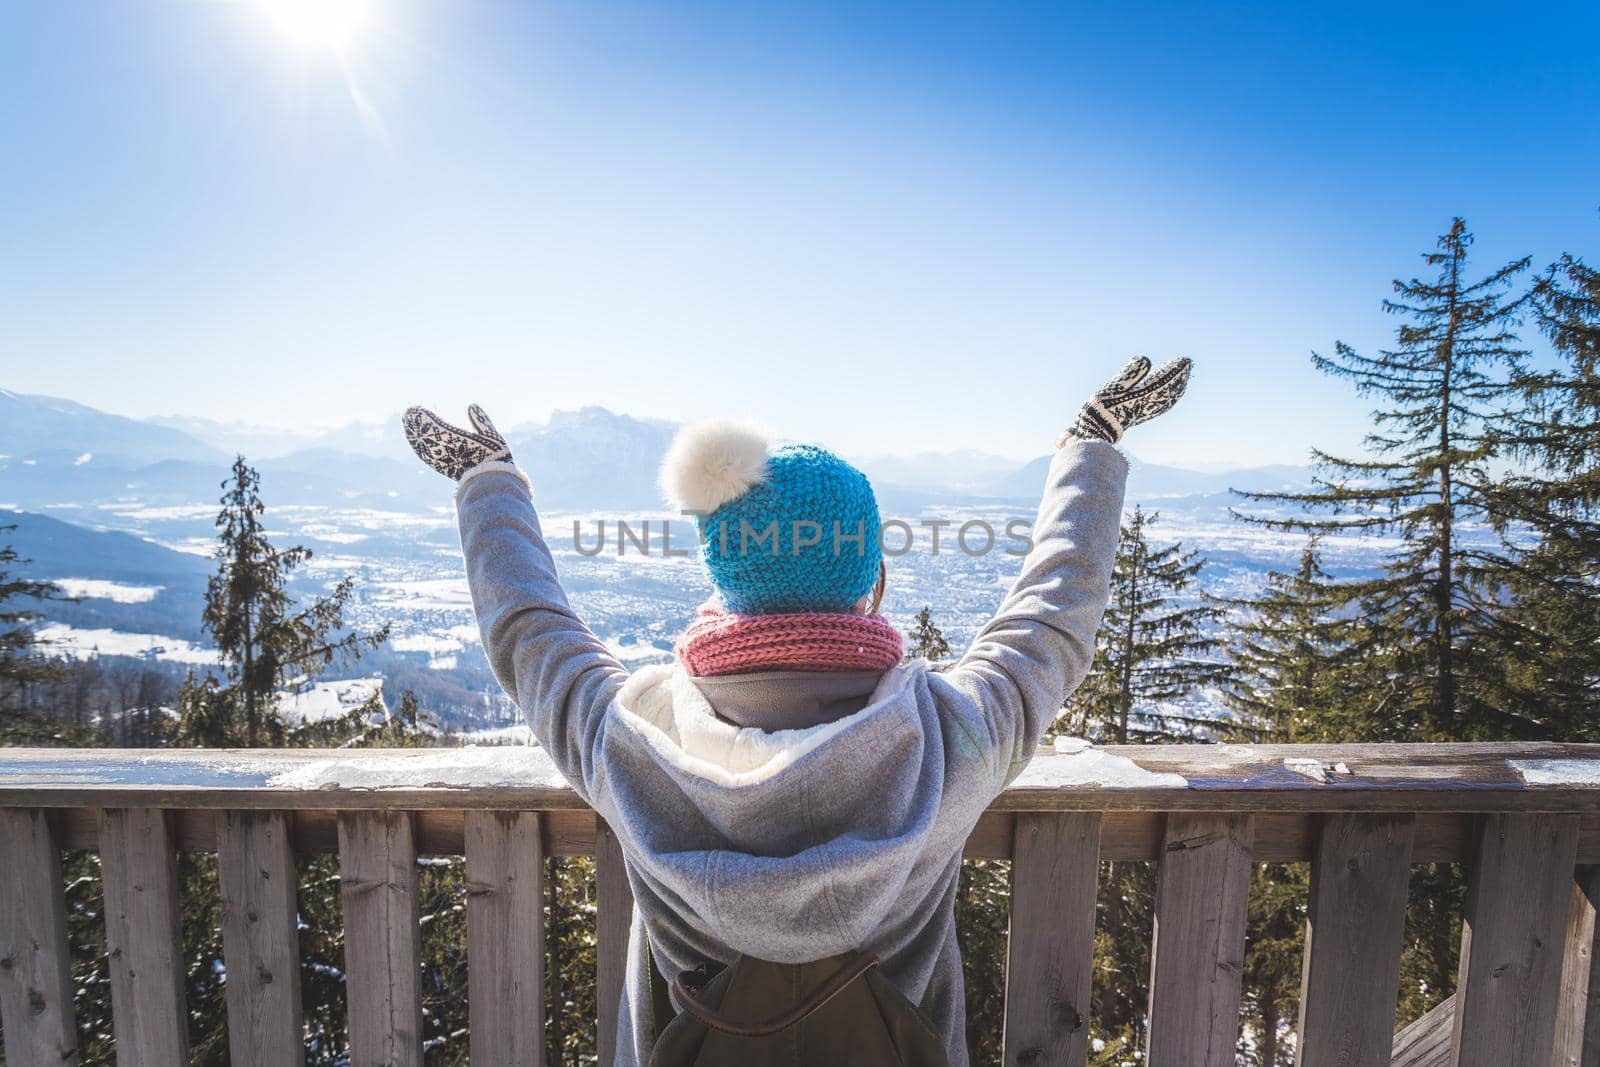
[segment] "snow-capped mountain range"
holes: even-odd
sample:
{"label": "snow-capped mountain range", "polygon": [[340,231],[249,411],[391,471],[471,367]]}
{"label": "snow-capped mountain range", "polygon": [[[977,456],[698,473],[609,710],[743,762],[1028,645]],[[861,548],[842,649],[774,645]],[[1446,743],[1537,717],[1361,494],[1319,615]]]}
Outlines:
{"label": "snow-capped mountain range", "polygon": [[[279,545],[305,544],[315,555],[290,588],[299,595],[316,594],[347,574],[357,579],[350,621],[361,627],[392,626],[391,643],[355,668],[363,674],[408,670],[437,680],[458,709],[478,707],[491,723],[503,710],[481,654],[462,568],[448,484],[410,455],[398,419],[302,434],[181,416],[146,421],[108,414],[66,400],[0,392],[0,526],[16,527],[0,537],[31,561],[23,572],[60,583],[75,599],[45,605],[46,633],[62,654],[130,657],[185,668],[209,662],[198,618],[213,551],[220,485],[235,454],[243,453],[260,472],[270,534]],[[624,662],[661,661],[709,588],[694,559],[578,550],[577,529],[590,544],[597,521],[666,521],[655,475],[676,426],[589,407],[507,432],[513,452],[532,480],[547,537],[573,605]],[[1161,511],[1155,536],[1202,550],[1209,563],[1201,579],[1209,591],[1235,595],[1255,588],[1266,570],[1292,567],[1302,540],[1238,522],[1228,514],[1233,489],[1268,490],[1306,485],[1309,470],[1273,466],[1216,475],[1135,461],[1127,500]],[[982,520],[1001,531],[1011,519],[1032,520],[1047,457],[1025,462],[972,450],[938,454],[853,456],[874,481],[884,515],[909,522]],[[1015,570],[1016,558],[998,553],[976,558],[955,551],[933,554],[922,547],[892,561],[886,614],[904,629],[925,603],[956,647],[977,633]],[[1325,563],[1332,571],[1368,570],[1384,543],[1372,538],[1325,546]],[[673,544],[692,544],[692,531],[679,526]]]}
{"label": "snow-capped mountain range", "polygon": [[[279,503],[346,505],[356,502],[424,505],[439,499],[435,479],[410,453],[397,416],[382,423],[356,423],[333,429],[300,432],[179,415],[144,420],[109,414],[68,400],[0,391],[0,503],[27,509],[83,501],[136,500],[146,505],[188,502],[215,497],[214,487],[234,454],[244,454],[272,486]],[[660,507],[655,471],[677,425],[587,407],[553,414],[547,423],[515,427],[506,434],[514,454],[539,488],[542,502],[563,509]],[[895,497],[1030,499],[1037,493],[1048,456],[1026,463],[969,448],[945,453],[851,456],[886,494]],[[1153,499],[1307,484],[1309,470],[1288,465],[1209,474],[1134,461],[1132,492]]]}

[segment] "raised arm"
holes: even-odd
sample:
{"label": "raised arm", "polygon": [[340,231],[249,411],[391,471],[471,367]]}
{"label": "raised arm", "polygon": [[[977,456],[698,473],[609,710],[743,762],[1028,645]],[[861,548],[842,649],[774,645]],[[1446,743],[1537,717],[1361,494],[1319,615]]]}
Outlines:
{"label": "raised arm", "polygon": [[458,521],[471,594],[486,654],[497,679],[523,712],[539,742],[586,801],[592,797],[593,773],[607,705],[626,678],[625,670],[573,612],[561,587],[533,505],[526,477],[512,464],[509,448],[479,407],[469,409],[472,430],[454,427],[419,407],[406,412],[406,434],[420,457],[433,468],[457,480]]}
{"label": "raised arm", "polygon": [[1063,434],[1050,464],[1028,552],[1019,575],[998,610],[947,677],[953,685],[972,694],[985,719],[984,726],[1008,780],[1028,761],[1068,694],[1081,683],[1093,662],[1096,634],[1107,604],[1112,567],[1119,539],[1127,463],[1114,446],[1126,428],[1165,412],[1183,393],[1191,367],[1188,360],[1174,360],[1152,374],[1148,359],[1134,359],[1086,404],[1073,427]]}

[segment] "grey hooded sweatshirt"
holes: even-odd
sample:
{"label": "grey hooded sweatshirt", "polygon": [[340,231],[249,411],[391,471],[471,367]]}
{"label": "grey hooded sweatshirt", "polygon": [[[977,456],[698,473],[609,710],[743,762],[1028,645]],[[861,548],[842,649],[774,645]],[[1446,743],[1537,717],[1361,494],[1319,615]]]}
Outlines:
{"label": "grey hooded sweatshirt", "polygon": [[806,962],[859,948],[879,956],[883,975],[928,1012],[946,1040],[951,1064],[966,1065],[962,977],[952,908],[964,842],[988,804],[1027,763],[1069,692],[1080,683],[1092,660],[1118,539],[1127,465],[1116,448],[1100,441],[1062,447],[1049,469],[1028,555],[997,613],[953,668],[935,674],[916,661],[884,672],[755,674],[696,680],[676,665],[650,666],[630,675],[572,611],[560,586],[525,480],[508,463],[487,464],[468,473],[457,491],[459,524],[471,592],[488,660],[557,767],[617,834],[636,904],[623,1004],[599,1006],[619,1013],[617,1064],[644,1064],[653,1038],[646,938],[664,975],[741,954],[778,962]]}

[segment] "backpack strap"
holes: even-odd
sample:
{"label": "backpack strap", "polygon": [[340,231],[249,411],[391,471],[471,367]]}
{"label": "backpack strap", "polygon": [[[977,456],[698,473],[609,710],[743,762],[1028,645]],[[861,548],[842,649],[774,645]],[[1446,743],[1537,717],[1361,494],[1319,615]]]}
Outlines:
{"label": "backpack strap", "polygon": [[749,1023],[729,1018],[704,1003],[695,995],[708,979],[703,969],[685,972],[672,982],[671,989],[673,996],[684,1010],[712,1029],[735,1036],[748,1037],[765,1037],[791,1027],[817,1011],[852,983],[880,964],[875,955],[857,952],[848,957],[838,971],[817,986],[797,1004],[782,1014],[759,1022]]}

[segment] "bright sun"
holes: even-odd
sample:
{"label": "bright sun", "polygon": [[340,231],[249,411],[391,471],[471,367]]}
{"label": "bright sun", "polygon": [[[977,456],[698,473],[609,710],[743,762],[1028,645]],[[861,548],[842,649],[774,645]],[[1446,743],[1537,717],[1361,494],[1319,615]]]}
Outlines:
{"label": "bright sun", "polygon": [[372,0],[257,0],[272,22],[290,41],[301,47],[343,51],[369,26],[372,11]]}

